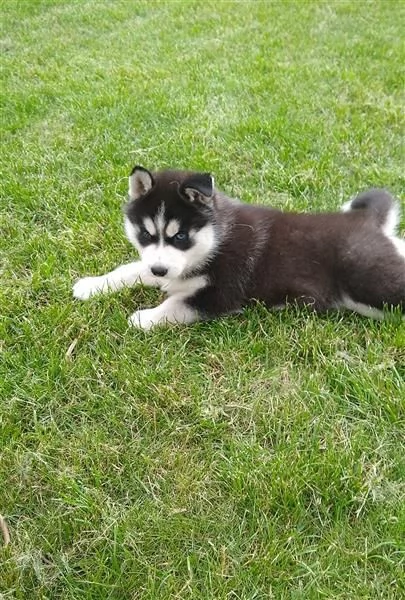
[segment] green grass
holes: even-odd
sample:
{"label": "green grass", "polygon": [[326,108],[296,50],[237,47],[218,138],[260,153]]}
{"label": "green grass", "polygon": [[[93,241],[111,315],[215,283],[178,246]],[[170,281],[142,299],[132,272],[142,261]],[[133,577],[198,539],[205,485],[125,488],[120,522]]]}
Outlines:
{"label": "green grass", "polygon": [[230,2],[4,1],[2,5],[2,154],[0,334],[0,512],[8,517],[11,545],[0,550],[0,596],[1,600],[190,599],[391,599],[404,597],[405,481],[404,449],[405,330],[397,321],[375,322],[351,314],[319,317],[295,309],[273,314],[258,306],[240,316],[183,328],[160,329],[147,334],[127,329],[126,318],[139,306],[154,305],[160,295],[144,288],[80,303],[71,298],[71,283],[80,276],[105,272],[134,256],[123,235],[121,210],[130,168],[137,162],[151,169],[169,166],[212,171],[218,185],[230,195],[289,209],[334,209],[354,193],[370,185],[385,185],[398,195],[404,190],[403,101],[404,86],[403,5],[399,2]]}

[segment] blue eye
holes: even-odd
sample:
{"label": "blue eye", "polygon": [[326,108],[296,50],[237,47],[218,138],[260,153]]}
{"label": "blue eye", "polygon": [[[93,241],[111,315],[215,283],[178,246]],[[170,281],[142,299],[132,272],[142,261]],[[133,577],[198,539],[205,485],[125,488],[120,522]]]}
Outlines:
{"label": "blue eye", "polygon": [[183,231],[179,231],[174,237],[174,240],[179,242],[183,242],[187,241],[189,237],[188,233]]}

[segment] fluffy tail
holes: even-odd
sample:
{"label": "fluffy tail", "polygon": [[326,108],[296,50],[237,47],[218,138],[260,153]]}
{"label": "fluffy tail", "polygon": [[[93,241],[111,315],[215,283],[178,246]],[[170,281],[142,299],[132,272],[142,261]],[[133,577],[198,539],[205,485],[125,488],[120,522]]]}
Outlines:
{"label": "fluffy tail", "polygon": [[391,195],[390,193],[383,189],[374,188],[361,193],[343,206],[343,211],[358,210],[368,210],[370,215],[383,230],[386,235],[394,235],[400,219],[399,205]]}

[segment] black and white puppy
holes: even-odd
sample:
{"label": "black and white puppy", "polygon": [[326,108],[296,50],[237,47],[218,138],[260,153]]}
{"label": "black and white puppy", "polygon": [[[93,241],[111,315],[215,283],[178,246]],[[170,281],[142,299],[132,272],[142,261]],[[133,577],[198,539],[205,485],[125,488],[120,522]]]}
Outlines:
{"label": "black and white puppy", "polygon": [[346,204],[342,212],[313,214],[287,213],[262,206],[244,204],[229,198],[215,189],[211,174],[167,170],[153,173],[137,165],[129,176],[129,200],[125,210],[125,229],[127,237],[139,252],[141,260],[124,265],[104,275],[81,279],[73,286],[74,297],[85,300],[94,295],[139,284],[159,287],[168,296],[158,307],[136,311],[129,320],[132,325],[145,329],[167,323],[188,323],[238,312],[252,300],[262,301],[270,308],[281,308],[292,302],[308,306],[318,311],[333,309],[349,309],[371,317],[382,317],[382,308],[398,306],[405,313],[405,241],[395,235],[399,220],[399,207],[388,192],[381,189],[372,189],[361,194]]}

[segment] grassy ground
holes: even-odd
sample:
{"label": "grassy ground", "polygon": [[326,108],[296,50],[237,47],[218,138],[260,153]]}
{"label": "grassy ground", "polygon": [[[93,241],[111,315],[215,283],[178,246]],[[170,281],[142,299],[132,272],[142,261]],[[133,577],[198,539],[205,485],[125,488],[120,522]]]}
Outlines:
{"label": "grassy ground", "polygon": [[81,303],[71,300],[71,283],[79,276],[104,272],[134,255],[121,230],[121,207],[131,166],[136,162],[152,169],[171,165],[212,171],[220,188],[241,198],[293,209],[334,209],[354,193],[370,185],[385,185],[398,194],[404,191],[403,136],[403,5],[398,2],[229,2],[3,1],[2,118],[3,136],[1,221],[0,510],[8,519],[12,543],[0,552],[1,599],[227,599],[404,598],[404,463],[405,331],[398,322],[375,323],[354,315],[315,316],[294,310],[272,314],[257,306],[241,316],[195,326],[144,333],[127,329],[126,318],[138,306],[154,305],[159,294],[143,289]]}

